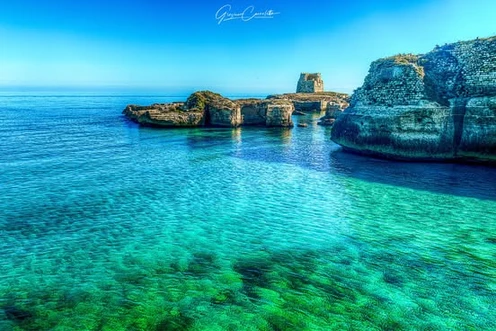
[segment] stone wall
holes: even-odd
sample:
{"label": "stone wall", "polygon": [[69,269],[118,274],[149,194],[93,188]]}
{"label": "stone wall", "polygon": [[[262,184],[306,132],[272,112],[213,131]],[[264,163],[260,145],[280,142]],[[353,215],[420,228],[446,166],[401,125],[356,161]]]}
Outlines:
{"label": "stone wall", "polygon": [[496,37],[449,44],[439,47],[424,55],[400,55],[374,61],[363,84],[351,97],[350,106],[337,119],[332,130],[332,140],[349,150],[367,154],[404,159],[481,161],[496,162]]}
{"label": "stone wall", "polygon": [[309,93],[324,92],[324,84],[320,73],[301,73],[297,86],[296,93]]}

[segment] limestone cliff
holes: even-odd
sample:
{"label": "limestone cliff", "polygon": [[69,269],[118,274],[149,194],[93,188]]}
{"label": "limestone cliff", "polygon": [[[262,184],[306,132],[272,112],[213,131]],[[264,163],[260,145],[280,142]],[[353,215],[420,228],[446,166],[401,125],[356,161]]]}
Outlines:
{"label": "limestone cliff", "polygon": [[424,55],[400,55],[375,61],[371,65],[363,86],[356,90],[351,99],[350,105],[335,121],[330,138],[350,151],[392,158],[418,160],[452,160],[486,162],[496,162],[496,37],[444,45]]}
{"label": "limestone cliff", "polygon": [[293,127],[291,116],[294,110],[293,104],[287,100],[276,100],[244,99],[240,100],[236,100],[236,103],[240,105],[241,108],[242,124],[246,126],[260,125],[270,127],[276,126],[287,127]]}

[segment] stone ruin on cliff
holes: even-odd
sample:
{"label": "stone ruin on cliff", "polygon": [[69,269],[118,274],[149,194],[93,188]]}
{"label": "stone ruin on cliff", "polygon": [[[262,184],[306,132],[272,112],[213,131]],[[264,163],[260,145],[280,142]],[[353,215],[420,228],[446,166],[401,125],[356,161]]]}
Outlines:
{"label": "stone ruin on cliff", "polygon": [[320,73],[301,73],[300,78],[298,82],[296,92],[299,93],[307,93],[324,92],[324,84]]}

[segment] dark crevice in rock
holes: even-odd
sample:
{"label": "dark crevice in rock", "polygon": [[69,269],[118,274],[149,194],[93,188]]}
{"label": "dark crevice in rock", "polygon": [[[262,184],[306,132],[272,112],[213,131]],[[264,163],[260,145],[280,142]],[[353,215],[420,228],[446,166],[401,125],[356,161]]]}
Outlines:
{"label": "dark crevice in rock", "polygon": [[207,127],[211,126],[211,118],[210,107],[206,106],[204,112],[204,126]]}
{"label": "dark crevice in rock", "polygon": [[454,156],[456,157],[459,148],[463,133],[464,120],[466,112],[467,99],[460,98],[453,100],[452,112],[451,116],[452,116],[454,126],[453,145]]}
{"label": "dark crevice in rock", "polygon": [[422,58],[422,61],[425,74],[423,81],[424,81],[425,91],[428,99],[438,102],[441,106],[449,106],[449,99],[455,97],[454,91],[456,86],[462,85],[462,78],[453,68],[459,67],[458,60],[452,55],[450,51],[444,50],[440,50],[428,54]]}

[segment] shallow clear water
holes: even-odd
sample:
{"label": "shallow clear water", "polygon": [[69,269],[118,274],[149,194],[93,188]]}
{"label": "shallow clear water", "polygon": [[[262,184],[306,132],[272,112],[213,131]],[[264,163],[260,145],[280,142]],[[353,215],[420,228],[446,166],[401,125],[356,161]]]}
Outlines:
{"label": "shallow clear water", "polygon": [[127,121],[120,113],[126,103],[144,104],[177,100],[164,97],[113,96],[0,96],[0,253],[0,330],[496,330],[496,168],[445,164],[396,163],[345,154],[329,140],[329,129],[315,125],[318,115],[294,118],[311,123],[308,128],[278,129],[252,128],[233,129],[189,129],[167,130],[141,128]]}

